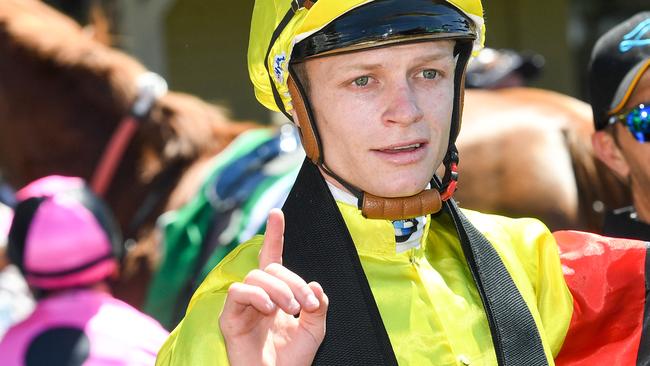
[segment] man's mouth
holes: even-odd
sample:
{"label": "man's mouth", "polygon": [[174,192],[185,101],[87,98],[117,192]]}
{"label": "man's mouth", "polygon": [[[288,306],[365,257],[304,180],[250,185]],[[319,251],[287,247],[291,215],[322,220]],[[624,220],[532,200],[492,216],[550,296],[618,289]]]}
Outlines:
{"label": "man's mouth", "polygon": [[424,145],[421,143],[412,143],[414,144],[403,145],[380,149],[377,151],[380,151],[386,153],[396,153],[411,152],[416,150],[422,147]]}

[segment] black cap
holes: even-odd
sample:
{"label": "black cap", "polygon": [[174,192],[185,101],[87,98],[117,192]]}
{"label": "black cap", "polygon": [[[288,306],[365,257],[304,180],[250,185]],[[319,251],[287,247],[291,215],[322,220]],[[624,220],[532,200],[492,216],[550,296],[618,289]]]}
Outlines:
{"label": "black cap", "polygon": [[589,70],[589,88],[594,118],[595,128],[599,130],[606,127],[610,116],[619,112],[627,102],[639,79],[650,66],[650,11],[645,11],[635,15],[604,34],[597,42],[593,50]]}

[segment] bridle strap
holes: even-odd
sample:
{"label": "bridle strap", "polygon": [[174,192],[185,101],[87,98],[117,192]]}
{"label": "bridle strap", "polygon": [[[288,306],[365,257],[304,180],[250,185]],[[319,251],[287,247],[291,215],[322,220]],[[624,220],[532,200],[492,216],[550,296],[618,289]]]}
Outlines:
{"label": "bridle strap", "polygon": [[91,182],[91,186],[94,192],[100,196],[104,196],[114,176],[117,167],[121,161],[126,149],[139,126],[138,122],[134,116],[130,115],[122,119],[119,125],[113,134],[103,153],[97,168],[96,169]]}
{"label": "bridle strap", "polygon": [[129,115],[123,118],[116,129],[103,152],[97,167],[91,181],[91,186],[94,192],[100,196],[104,196],[113,179],[116,170],[123,157],[126,150],[139,126],[139,122],[149,113],[155,101],[167,92],[167,83],[162,77],[152,72],[147,72],[137,77],[138,95],[133,105]]}

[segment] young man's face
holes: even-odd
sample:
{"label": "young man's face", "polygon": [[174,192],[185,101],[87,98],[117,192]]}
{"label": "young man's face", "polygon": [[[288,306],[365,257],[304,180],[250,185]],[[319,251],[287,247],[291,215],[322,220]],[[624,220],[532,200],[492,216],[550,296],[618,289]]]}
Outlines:
{"label": "young man's face", "polygon": [[432,41],[430,42],[399,45],[309,60],[304,66],[309,80],[309,96],[322,142],[326,166],[350,183],[371,194],[387,197],[396,197],[413,195],[424,189],[443,159],[448,145],[452,112],[455,62],[453,55],[454,44],[450,41]]}

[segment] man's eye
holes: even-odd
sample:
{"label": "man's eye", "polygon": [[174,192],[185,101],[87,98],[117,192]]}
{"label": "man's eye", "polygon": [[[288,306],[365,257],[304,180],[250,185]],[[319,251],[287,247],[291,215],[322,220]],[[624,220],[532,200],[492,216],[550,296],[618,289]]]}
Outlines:
{"label": "man's eye", "polygon": [[436,70],[424,70],[422,73],[423,77],[426,79],[434,79],[437,77],[438,73]]}
{"label": "man's eye", "polygon": [[353,81],[356,86],[362,87],[367,85],[369,81],[369,77],[368,76],[365,76],[357,78]]}

